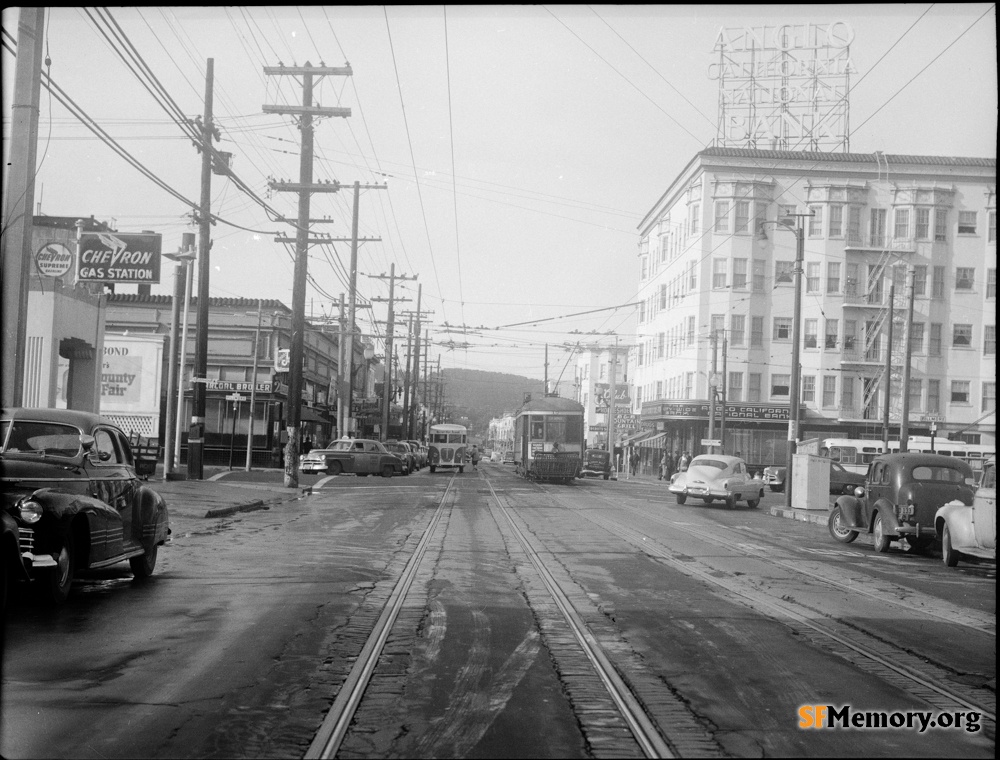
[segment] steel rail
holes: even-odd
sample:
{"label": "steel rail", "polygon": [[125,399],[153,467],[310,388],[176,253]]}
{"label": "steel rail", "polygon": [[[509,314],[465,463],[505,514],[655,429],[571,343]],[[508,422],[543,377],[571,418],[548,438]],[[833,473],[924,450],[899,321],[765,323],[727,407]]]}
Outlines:
{"label": "steel rail", "polygon": [[671,758],[675,756],[642,706],[619,675],[598,641],[588,629],[585,623],[544,563],[517,525],[497,494],[489,477],[484,477],[497,506],[506,519],[520,545],[566,621],[578,642],[645,755],[651,758]]}
{"label": "steel rail", "polygon": [[452,476],[437,508],[415,549],[394,587],[374,627],[304,757],[308,759],[334,757],[339,749],[369,682],[418,570],[430,539],[436,528],[443,513],[445,504],[458,474]]}

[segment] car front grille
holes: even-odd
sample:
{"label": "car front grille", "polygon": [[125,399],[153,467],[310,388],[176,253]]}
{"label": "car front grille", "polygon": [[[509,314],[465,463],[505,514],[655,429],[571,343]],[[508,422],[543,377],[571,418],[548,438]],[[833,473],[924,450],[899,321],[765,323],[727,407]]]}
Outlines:
{"label": "car front grille", "polygon": [[34,554],[34,530],[27,528],[18,528],[19,538],[19,549],[21,554],[30,553]]}

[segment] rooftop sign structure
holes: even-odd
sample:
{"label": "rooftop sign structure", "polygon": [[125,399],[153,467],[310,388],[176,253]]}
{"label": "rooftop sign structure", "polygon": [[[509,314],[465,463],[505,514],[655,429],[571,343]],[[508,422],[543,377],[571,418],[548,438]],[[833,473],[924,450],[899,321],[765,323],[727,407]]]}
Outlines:
{"label": "rooftop sign structure", "polygon": [[719,82],[719,104],[716,145],[722,147],[815,151],[849,151],[849,106],[850,74],[856,72],[850,57],[850,46],[855,34],[846,22],[833,23],[720,28],[713,49],[719,59],[709,66],[709,78]]}

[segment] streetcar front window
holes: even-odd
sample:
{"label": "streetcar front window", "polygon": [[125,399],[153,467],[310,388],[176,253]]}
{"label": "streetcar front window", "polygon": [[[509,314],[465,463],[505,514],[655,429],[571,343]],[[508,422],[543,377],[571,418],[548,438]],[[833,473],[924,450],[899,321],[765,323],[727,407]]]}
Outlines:
{"label": "streetcar front window", "polygon": [[542,417],[532,417],[530,424],[530,436],[532,440],[544,440],[544,422]]}

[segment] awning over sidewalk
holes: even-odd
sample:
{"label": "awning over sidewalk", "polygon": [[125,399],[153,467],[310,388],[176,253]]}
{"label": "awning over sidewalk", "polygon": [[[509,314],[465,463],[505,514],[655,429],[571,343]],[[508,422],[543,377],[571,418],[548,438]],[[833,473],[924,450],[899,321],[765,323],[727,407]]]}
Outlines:
{"label": "awning over sidewalk", "polygon": [[654,431],[643,431],[626,437],[621,440],[621,444],[626,446],[634,444],[653,435]]}
{"label": "awning over sidewalk", "polygon": [[667,433],[660,433],[648,438],[641,440],[639,444],[640,447],[658,447],[659,443],[666,437]]}
{"label": "awning over sidewalk", "polygon": [[323,417],[310,407],[302,406],[300,414],[300,422],[307,422],[325,424],[331,424],[330,420]]}

